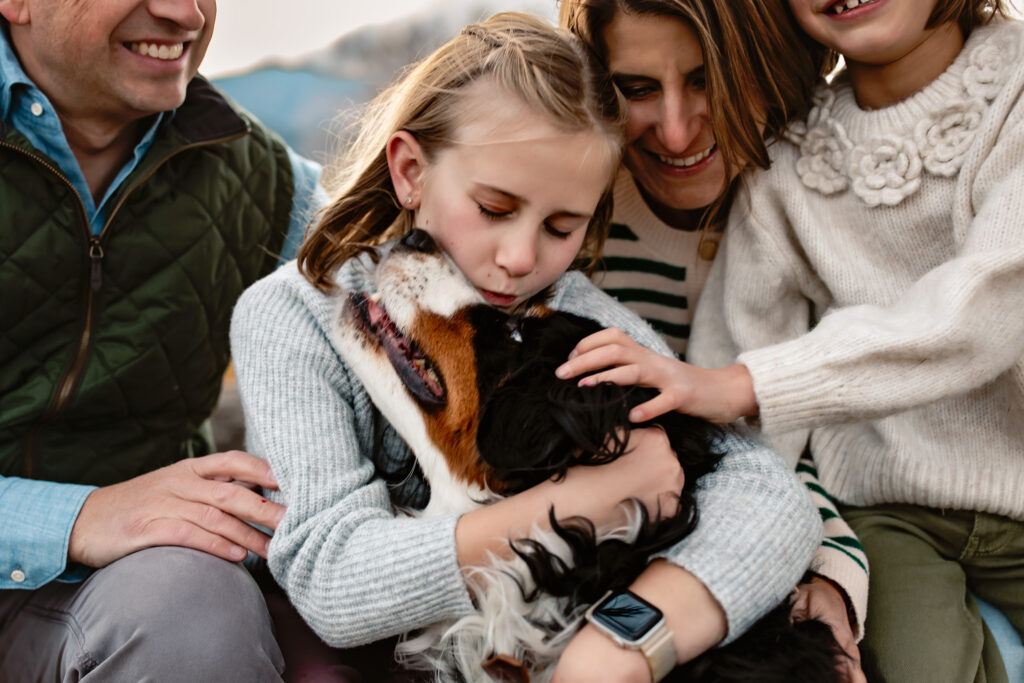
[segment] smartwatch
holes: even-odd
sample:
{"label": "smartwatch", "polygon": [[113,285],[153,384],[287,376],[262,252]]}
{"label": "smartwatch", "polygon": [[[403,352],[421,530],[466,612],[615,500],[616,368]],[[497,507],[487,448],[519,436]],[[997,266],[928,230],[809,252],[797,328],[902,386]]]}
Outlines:
{"label": "smartwatch", "polygon": [[676,667],[677,657],[673,634],[666,624],[663,613],[655,606],[629,590],[621,591],[610,591],[588,608],[585,618],[599,630],[606,634],[621,647],[641,651],[645,656],[652,675],[652,683],[657,683]]}

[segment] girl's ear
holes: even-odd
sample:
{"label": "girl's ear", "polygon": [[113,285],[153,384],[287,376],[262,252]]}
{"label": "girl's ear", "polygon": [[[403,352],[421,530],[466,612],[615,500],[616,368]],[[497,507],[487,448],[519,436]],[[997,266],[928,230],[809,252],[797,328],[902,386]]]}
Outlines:
{"label": "girl's ear", "polygon": [[420,201],[420,196],[425,168],[425,161],[421,147],[415,137],[407,131],[401,130],[393,134],[387,143],[386,154],[390,175],[399,202],[403,208],[411,210],[418,208]]}

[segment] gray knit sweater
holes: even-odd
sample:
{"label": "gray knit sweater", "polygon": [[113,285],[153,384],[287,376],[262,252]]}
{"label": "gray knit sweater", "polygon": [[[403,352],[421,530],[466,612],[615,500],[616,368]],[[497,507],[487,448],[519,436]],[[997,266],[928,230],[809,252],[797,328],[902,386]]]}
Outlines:
{"label": "gray knit sweater", "polygon": [[737,358],[751,370],[764,433],[793,458],[810,438],[822,481],[830,492],[848,504],[902,503],[990,512],[1024,520],[1024,73],[1024,23],[996,19],[974,30],[952,65],[925,89],[898,104],[875,111],[859,110],[849,81],[842,77],[820,96],[803,132],[793,141],[776,145],[771,170],[753,175],[746,192],[734,205],[719,261],[715,264],[697,312],[689,353],[702,364],[721,365]]}
{"label": "gray knit sweater", "polygon": [[[386,427],[378,461],[372,460],[374,428],[370,400],[361,385],[341,359],[328,334],[335,299],[314,289],[298,272],[293,261],[254,285],[238,300],[230,337],[245,414],[249,450],[270,461],[281,488],[276,496],[288,509],[271,542],[269,567],[305,619],[325,641],[334,646],[353,646],[470,613],[472,606],[456,560],[455,517],[413,519],[396,514],[391,503],[410,507],[425,502],[425,484],[408,470],[412,456],[390,427]],[[788,593],[805,569],[822,537],[816,509],[783,461],[770,450],[735,436],[727,440],[728,453],[717,472],[705,477],[698,494],[699,528],[666,556],[700,578],[725,609],[731,640]],[[666,354],[668,350],[655,332],[576,272],[561,278],[552,305],[623,329],[643,343]],[[336,280],[345,289],[373,290],[373,263],[365,256],[345,263]]]}

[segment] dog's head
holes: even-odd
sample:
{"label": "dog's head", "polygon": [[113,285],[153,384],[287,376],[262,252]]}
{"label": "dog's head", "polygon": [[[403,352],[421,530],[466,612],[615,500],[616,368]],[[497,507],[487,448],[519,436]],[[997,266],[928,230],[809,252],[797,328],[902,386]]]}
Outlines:
{"label": "dog's head", "polygon": [[[553,373],[581,338],[600,329],[599,323],[533,303],[513,314],[490,307],[424,231],[413,230],[381,258],[376,271],[377,293],[348,292],[338,318],[339,348],[379,409],[414,451],[433,489],[439,478],[427,452],[433,451],[455,481],[504,494],[521,490],[582,463],[599,465],[624,452],[629,408],[650,397],[650,390],[618,386],[578,387],[575,380],[558,380]],[[709,448],[702,429],[674,430],[677,434],[699,434],[693,444],[672,444],[679,450],[693,453],[694,464],[706,462]]]}

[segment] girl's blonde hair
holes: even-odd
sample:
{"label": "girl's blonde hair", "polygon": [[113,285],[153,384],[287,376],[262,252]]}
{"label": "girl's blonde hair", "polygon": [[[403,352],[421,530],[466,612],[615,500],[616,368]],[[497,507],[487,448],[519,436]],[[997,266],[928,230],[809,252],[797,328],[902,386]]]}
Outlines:
{"label": "girl's blonde hair", "polygon": [[609,55],[604,33],[618,14],[668,17],[688,24],[696,34],[702,49],[707,87],[708,110],[717,145],[726,164],[726,177],[735,179],[725,187],[720,197],[705,213],[704,225],[717,225],[722,221],[740,170],[748,166],[767,168],[770,163],[766,140],[780,136],[789,122],[807,113],[814,87],[836,64],[827,50],[805,35],[793,17],[785,0],[560,0],[560,23],[581,37],[607,65]]}
{"label": "girl's blonde hair", "polygon": [[499,13],[486,21],[468,27],[421,62],[410,67],[405,75],[375,98],[364,113],[357,136],[342,157],[339,172],[339,192],[308,233],[298,253],[299,268],[310,282],[323,291],[335,289],[330,277],[342,262],[412,228],[412,211],[403,210],[392,183],[386,157],[386,143],[395,132],[403,130],[414,135],[428,163],[443,149],[454,144],[460,104],[467,88],[484,76],[568,133],[595,131],[606,136],[612,149],[608,185],[590,223],[577,265],[592,265],[604,241],[611,216],[611,185],[620,157],[625,109],[605,69],[594,59],[574,35],[527,14]]}

